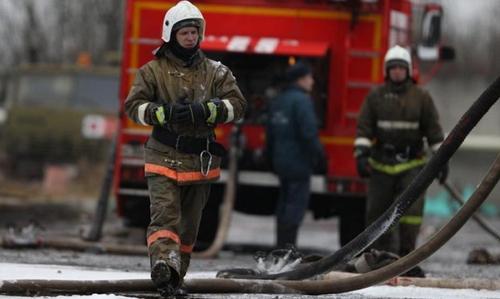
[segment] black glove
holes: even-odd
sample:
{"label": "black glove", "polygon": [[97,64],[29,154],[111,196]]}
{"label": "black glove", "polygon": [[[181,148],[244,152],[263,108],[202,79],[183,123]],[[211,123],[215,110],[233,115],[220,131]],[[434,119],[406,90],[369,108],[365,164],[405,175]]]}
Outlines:
{"label": "black glove", "polygon": [[437,176],[437,178],[440,184],[444,184],[445,183],[448,176],[449,170],[449,166],[447,162],[440,171]]}
{"label": "black glove", "polygon": [[176,108],[174,112],[174,117],[178,123],[185,124],[190,124],[195,125],[206,124],[209,113],[208,109],[204,103],[192,103],[190,104],[179,104]]}
{"label": "black glove", "polygon": [[358,174],[363,178],[366,178],[370,176],[372,172],[372,169],[368,161],[370,154],[370,148],[365,146],[357,146],[355,149],[354,155],[356,159],[356,165]]}

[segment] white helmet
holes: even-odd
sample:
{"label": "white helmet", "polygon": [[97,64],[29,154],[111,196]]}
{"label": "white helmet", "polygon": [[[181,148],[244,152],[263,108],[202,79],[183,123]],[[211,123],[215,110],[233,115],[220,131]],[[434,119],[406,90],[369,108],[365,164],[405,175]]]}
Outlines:
{"label": "white helmet", "polygon": [[387,69],[393,66],[398,65],[405,66],[408,70],[408,76],[411,77],[412,75],[412,63],[411,56],[408,50],[398,45],[396,45],[388,50],[385,56],[384,61],[384,77],[388,76],[387,75]]}
{"label": "white helmet", "polygon": [[183,0],[179,2],[174,6],[169,9],[164,16],[162,32],[162,40],[165,42],[169,42],[174,25],[182,21],[187,20],[194,20],[198,22],[199,29],[200,41],[204,39],[205,25],[205,21],[202,14],[198,8],[188,1]]}

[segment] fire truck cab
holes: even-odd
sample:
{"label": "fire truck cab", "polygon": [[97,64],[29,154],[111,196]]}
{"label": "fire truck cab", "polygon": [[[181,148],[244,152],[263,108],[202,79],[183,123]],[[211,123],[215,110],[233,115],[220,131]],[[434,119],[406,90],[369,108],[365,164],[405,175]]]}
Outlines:
{"label": "fire truck cab", "polygon": [[[428,60],[437,61],[442,53],[439,43],[442,8],[436,5],[428,5],[417,8],[408,0],[317,0],[313,1],[285,0],[199,0],[194,3],[202,12],[206,21],[206,32],[201,47],[209,58],[220,61],[231,69],[248,103],[248,110],[241,128],[238,185],[235,209],[247,213],[273,215],[278,192],[278,179],[270,170],[263,156],[268,103],[274,98],[282,83],[282,75],[287,67],[299,60],[305,60],[312,66],[316,83],[312,95],[320,126],[320,138],[327,154],[326,173],[316,173],[312,178],[310,207],[315,218],[340,216],[341,243],[345,244],[364,228],[364,214],[366,183],[357,175],[352,152],[358,112],[364,98],[370,89],[383,82],[383,57],[388,48],[397,44],[413,49]],[[122,102],[120,135],[116,164],[117,168],[116,195],[118,210],[129,225],[147,225],[149,218],[149,202],[143,169],[142,146],[151,130],[135,124],[123,113],[123,104],[137,69],[152,58],[152,50],[160,45],[161,25],[164,13],[177,2],[152,0],[128,0],[126,7],[126,23],[124,40],[120,98]],[[214,236],[217,225],[217,215],[227,177],[223,174],[221,180],[212,187],[211,198],[205,212],[198,240],[209,242]],[[231,125],[217,127],[216,133],[218,142],[228,145]],[[415,43],[413,25],[417,21],[422,24],[422,43]],[[416,12],[422,13],[415,20]],[[417,63],[414,72],[418,76]]]}

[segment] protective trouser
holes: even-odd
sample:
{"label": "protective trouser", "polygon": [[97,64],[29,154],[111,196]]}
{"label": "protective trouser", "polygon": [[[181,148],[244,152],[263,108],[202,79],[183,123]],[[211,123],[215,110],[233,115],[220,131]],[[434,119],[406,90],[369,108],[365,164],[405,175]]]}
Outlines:
{"label": "protective trouser", "polygon": [[202,211],[209,197],[210,186],[209,183],[180,186],[171,180],[163,176],[158,175],[147,177],[148,186],[150,197],[150,223],[147,232],[147,241],[151,265],[153,265],[158,260],[164,260],[175,271],[178,276],[178,283],[181,283],[187,271],[190,261],[191,254],[195,243],[202,214]]}
{"label": "protective trouser", "polygon": [[[367,225],[369,225],[385,212],[411,182],[421,169],[421,166],[395,175],[390,175],[374,170],[369,180],[367,206],[366,215]],[[424,194],[422,194],[410,207],[405,214],[400,219],[399,224],[395,225],[370,246],[370,248],[392,252],[397,254],[403,256],[415,249],[417,239],[422,222],[422,218],[424,205]]]}
{"label": "protective trouser", "polygon": [[276,215],[277,217],[277,247],[284,247],[288,244],[296,245],[298,230],[308,206],[310,195],[310,179],[298,180],[291,180],[280,178],[280,193],[277,205]]}

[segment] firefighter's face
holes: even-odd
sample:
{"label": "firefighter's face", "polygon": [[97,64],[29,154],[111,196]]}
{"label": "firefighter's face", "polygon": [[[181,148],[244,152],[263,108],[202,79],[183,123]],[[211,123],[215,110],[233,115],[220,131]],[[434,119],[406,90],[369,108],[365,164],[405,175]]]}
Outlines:
{"label": "firefighter's face", "polygon": [[394,66],[389,69],[389,76],[391,81],[396,82],[402,82],[406,80],[408,71],[407,71],[406,67],[400,66]]}
{"label": "firefighter's face", "polygon": [[309,92],[311,92],[313,89],[314,83],[314,79],[312,74],[308,74],[302,77],[297,80],[297,84],[305,90]]}
{"label": "firefighter's face", "polygon": [[176,34],[176,38],[178,43],[183,47],[189,49],[193,48],[197,45],[199,37],[198,28],[197,28],[193,26],[191,27],[184,27],[178,30]]}

